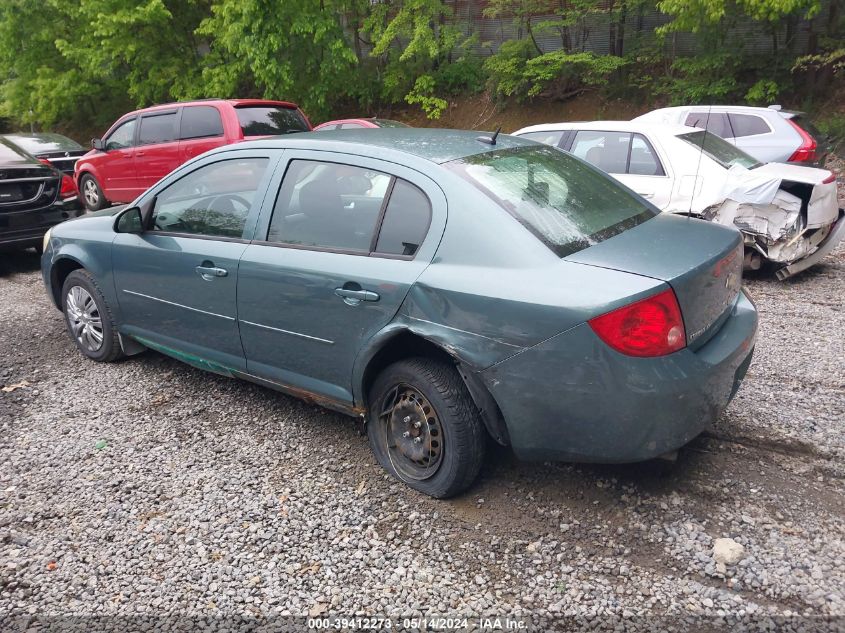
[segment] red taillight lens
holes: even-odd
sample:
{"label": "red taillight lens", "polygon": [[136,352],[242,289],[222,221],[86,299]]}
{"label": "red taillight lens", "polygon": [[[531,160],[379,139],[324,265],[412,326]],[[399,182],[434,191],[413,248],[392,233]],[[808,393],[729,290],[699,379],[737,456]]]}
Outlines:
{"label": "red taillight lens", "polygon": [[817,142],[807,132],[791,119],[786,120],[798,133],[801,137],[802,143],[799,147],[788,160],[788,162],[801,162],[816,161]]}
{"label": "red taillight lens", "polygon": [[78,190],[72,178],[68,174],[63,174],[62,179],[60,193],[60,197],[63,199],[73,197],[78,195]]}
{"label": "red taillight lens", "polygon": [[666,355],[682,349],[686,346],[686,336],[680,308],[673,290],[669,289],[656,295],[636,302],[590,320],[589,325],[593,330],[607,345],[623,354],[640,357],[650,357]]}
{"label": "red taillight lens", "polygon": [[[62,199],[73,197],[78,195],[78,190],[72,178],[68,175],[62,173],[62,178],[61,182],[60,195]],[[38,159],[40,163],[53,167],[52,163],[46,159]]]}

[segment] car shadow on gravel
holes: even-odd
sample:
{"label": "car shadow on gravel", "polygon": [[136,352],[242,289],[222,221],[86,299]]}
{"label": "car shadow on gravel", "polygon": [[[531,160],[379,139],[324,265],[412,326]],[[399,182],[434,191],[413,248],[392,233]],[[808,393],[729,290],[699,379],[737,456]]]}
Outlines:
{"label": "car shadow on gravel", "polygon": [[17,274],[34,272],[39,270],[40,266],[40,255],[33,249],[22,250],[0,249],[0,278],[10,277]]}

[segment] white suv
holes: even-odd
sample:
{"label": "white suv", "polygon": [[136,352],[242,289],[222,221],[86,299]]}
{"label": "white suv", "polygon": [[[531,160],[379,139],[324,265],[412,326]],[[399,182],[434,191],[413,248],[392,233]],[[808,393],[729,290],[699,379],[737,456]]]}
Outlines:
{"label": "white suv", "polygon": [[[802,117],[804,113],[782,110],[779,105],[766,108],[745,106],[716,106],[698,105],[661,108],[636,117],[633,121],[680,124],[692,127],[705,128],[710,132],[725,139],[762,162],[787,162],[822,166],[827,152],[806,129],[810,125]],[[798,124],[799,119],[803,127]]]}

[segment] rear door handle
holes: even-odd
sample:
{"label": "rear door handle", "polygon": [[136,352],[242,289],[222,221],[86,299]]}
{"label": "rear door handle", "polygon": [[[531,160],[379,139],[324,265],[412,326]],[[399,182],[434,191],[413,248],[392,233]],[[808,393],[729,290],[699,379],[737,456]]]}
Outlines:
{"label": "rear door handle", "polygon": [[210,265],[210,262],[203,262],[203,265],[197,266],[195,269],[198,274],[206,281],[211,281],[218,277],[226,277],[228,273],[228,270]]}
{"label": "rear door handle", "polygon": [[368,290],[358,289],[336,288],[334,293],[339,297],[343,298],[345,303],[349,305],[357,305],[364,301],[374,302],[379,300],[380,296],[375,292]]}

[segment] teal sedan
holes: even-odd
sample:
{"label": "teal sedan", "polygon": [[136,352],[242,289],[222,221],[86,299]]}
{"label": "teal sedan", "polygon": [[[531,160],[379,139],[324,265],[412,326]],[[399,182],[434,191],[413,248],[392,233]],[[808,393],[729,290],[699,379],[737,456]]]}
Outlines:
{"label": "teal sedan", "polygon": [[126,207],[110,209],[58,225],[45,238],[42,271],[49,297],[65,316],[68,333],[82,355],[103,363],[152,349],[212,372],[251,381],[361,419],[378,462],[397,479],[433,497],[449,497],[467,488],[478,475],[490,437],[524,459],[631,463],[668,453],[690,441],[717,418],[734,395],[750,364],[758,323],[755,307],[741,287],[742,238],[734,228],[665,214],[600,171],[574,157],[526,139],[447,130],[381,129],[291,135],[218,148],[181,166]]}

